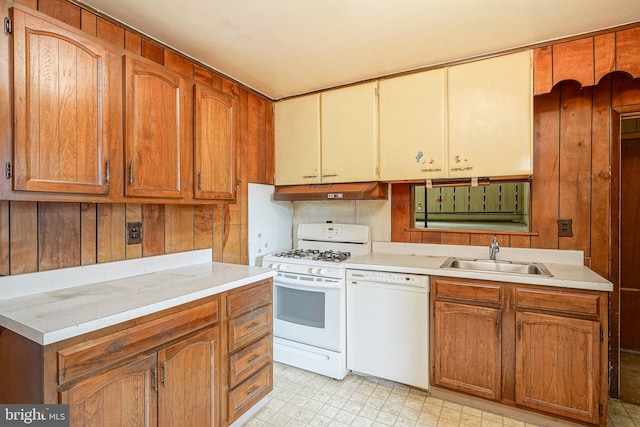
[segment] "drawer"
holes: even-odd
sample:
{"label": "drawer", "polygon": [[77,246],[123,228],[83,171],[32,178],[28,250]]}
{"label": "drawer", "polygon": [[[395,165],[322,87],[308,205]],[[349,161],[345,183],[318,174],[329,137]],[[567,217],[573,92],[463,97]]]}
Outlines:
{"label": "drawer", "polygon": [[515,303],[516,301],[516,308],[523,309],[536,309],[571,314],[575,314],[591,316],[599,316],[600,295],[597,293],[582,293],[567,291],[542,290],[527,288],[516,288]]}
{"label": "drawer", "polygon": [[273,341],[273,336],[270,334],[241,350],[229,357],[229,387],[233,388],[256,372],[266,364],[272,361]]}
{"label": "drawer", "polygon": [[78,378],[97,370],[105,368],[127,358],[154,348],[165,343],[217,322],[218,318],[218,301],[214,300],[207,303],[168,315],[130,328],[122,331],[92,340],[58,351],[58,380],[59,384]]}
{"label": "drawer", "polygon": [[228,320],[228,352],[230,353],[252,342],[265,335],[272,333],[272,316],[271,305],[267,305],[236,318]]}
{"label": "drawer", "polygon": [[272,280],[266,280],[256,286],[244,287],[239,290],[230,292],[227,297],[227,314],[229,318],[235,317],[242,314],[250,311],[262,306],[272,303],[273,295],[273,287]]}
{"label": "drawer", "polygon": [[502,285],[498,284],[479,282],[465,282],[463,283],[446,279],[437,278],[432,280],[433,290],[435,298],[441,298],[482,302],[494,305],[502,302]]}
{"label": "drawer", "polygon": [[273,375],[272,364],[269,364],[263,368],[244,382],[234,389],[229,391],[228,396],[228,413],[229,423],[233,422],[272,390],[273,386],[272,377]]}

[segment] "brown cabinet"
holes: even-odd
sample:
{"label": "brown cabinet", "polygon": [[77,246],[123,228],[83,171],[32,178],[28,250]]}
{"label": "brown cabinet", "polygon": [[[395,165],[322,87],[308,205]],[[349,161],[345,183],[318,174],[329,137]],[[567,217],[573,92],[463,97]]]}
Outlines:
{"label": "brown cabinet", "polygon": [[168,198],[180,198],[184,196],[190,182],[188,178],[189,156],[185,154],[190,152],[184,136],[185,126],[185,101],[187,93],[187,85],[181,76],[161,66],[146,60],[127,55],[125,59],[125,146],[124,150],[126,174],[125,196],[134,196]]}
{"label": "brown cabinet", "polygon": [[109,51],[92,39],[19,9],[13,8],[13,58],[14,146],[13,189],[20,191],[87,194],[110,194],[109,123]]}
{"label": "brown cabinet", "polygon": [[594,424],[606,425],[607,381],[607,348],[602,342],[607,330],[607,313],[608,297],[606,292],[554,288],[456,278],[432,277],[431,282],[433,325],[431,329],[431,384],[436,387],[443,387],[506,404]]}
{"label": "brown cabinet", "polygon": [[226,297],[227,333],[227,347],[228,351],[227,364],[227,418],[229,423],[234,422],[250,408],[273,389],[272,348],[273,343],[272,332],[272,304],[273,288],[272,281],[268,280],[253,286],[245,287],[228,293]]}
{"label": "brown cabinet", "polygon": [[194,199],[205,199],[235,201],[236,196],[237,157],[238,137],[238,115],[237,102],[234,96],[200,85],[195,85],[195,101],[194,170]]}

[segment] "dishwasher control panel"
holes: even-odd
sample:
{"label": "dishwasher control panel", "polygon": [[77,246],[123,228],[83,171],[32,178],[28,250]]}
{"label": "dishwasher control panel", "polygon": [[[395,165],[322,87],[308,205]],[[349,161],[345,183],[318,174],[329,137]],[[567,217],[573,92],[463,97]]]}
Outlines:
{"label": "dishwasher control panel", "polygon": [[402,285],[420,287],[428,287],[428,276],[415,274],[365,270],[354,270],[348,269],[346,275],[347,283],[354,281],[359,281],[393,285]]}

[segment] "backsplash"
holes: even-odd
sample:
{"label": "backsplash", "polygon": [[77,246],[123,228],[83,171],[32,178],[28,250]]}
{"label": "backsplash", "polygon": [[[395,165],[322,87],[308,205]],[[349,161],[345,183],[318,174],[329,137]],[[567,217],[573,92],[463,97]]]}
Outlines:
{"label": "backsplash", "polygon": [[391,204],[389,200],[362,200],[358,201],[305,201],[293,202],[293,223],[294,233],[300,223],[322,222],[331,221],[335,223],[360,224],[371,226],[371,237],[372,241],[380,241],[389,242],[391,239]]}

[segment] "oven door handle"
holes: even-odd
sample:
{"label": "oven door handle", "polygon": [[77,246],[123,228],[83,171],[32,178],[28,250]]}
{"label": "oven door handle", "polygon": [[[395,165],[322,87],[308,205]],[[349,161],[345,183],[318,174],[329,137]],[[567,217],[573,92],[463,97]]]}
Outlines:
{"label": "oven door handle", "polygon": [[274,285],[282,284],[297,288],[303,288],[311,290],[330,289],[338,289],[342,287],[342,280],[337,279],[336,281],[323,281],[313,282],[313,285],[307,284],[298,280],[279,276],[274,277]]}

